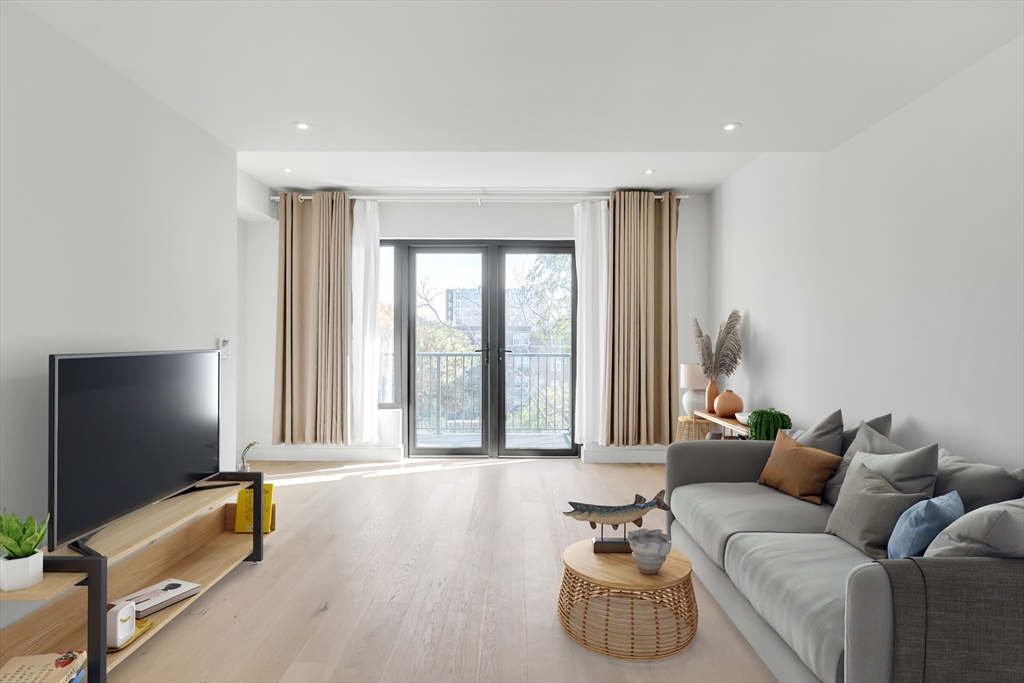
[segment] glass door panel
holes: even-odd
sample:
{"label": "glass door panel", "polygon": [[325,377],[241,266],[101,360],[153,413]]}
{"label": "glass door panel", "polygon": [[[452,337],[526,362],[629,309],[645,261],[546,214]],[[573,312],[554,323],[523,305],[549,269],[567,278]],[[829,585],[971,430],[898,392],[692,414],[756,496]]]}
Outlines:
{"label": "glass door panel", "polygon": [[573,263],[572,253],[565,250],[554,252],[542,249],[508,248],[503,251],[503,323],[501,333],[504,342],[501,351],[504,390],[503,443],[500,452],[510,454],[571,454],[575,452],[573,441]]}
{"label": "glass door panel", "polygon": [[412,299],[414,310],[412,375],[413,387],[413,422],[411,454],[428,454],[442,451],[446,454],[486,454],[487,425],[484,401],[487,383],[485,367],[486,317],[484,309],[483,253],[479,250],[422,248],[412,251]]}

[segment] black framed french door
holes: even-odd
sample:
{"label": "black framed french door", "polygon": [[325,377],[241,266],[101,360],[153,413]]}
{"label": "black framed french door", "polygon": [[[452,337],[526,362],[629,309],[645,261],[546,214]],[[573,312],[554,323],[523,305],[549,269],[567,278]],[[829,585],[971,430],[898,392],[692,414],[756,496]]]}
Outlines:
{"label": "black framed french door", "polygon": [[574,250],[572,242],[387,242],[396,246],[396,285],[400,280],[403,291],[399,328],[404,329],[403,350],[395,356],[404,367],[395,371],[405,382],[401,399],[406,417],[406,442],[411,456],[529,457],[578,455],[573,439],[576,292]]}

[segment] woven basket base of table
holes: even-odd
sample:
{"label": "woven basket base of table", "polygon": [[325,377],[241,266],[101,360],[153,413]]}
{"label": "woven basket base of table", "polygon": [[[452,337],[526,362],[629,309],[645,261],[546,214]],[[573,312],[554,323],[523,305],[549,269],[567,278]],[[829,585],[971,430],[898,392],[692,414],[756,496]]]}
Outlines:
{"label": "woven basket base of table", "polygon": [[628,591],[607,588],[587,581],[566,568],[564,573],[558,603],[558,613],[561,624],[569,637],[587,649],[612,657],[635,659],[659,659],[678,653],[690,644],[696,633],[698,614],[690,577],[670,588],[648,591]]}
{"label": "woven basket base of table", "polygon": [[704,440],[709,433],[715,430],[715,424],[709,421],[685,417],[680,417],[677,421],[677,425],[675,441],[685,441]]}

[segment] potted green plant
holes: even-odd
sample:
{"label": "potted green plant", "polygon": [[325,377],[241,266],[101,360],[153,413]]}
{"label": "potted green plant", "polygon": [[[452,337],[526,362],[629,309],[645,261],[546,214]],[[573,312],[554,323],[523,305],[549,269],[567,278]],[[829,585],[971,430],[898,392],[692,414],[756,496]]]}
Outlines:
{"label": "potted green plant", "polygon": [[244,448],[241,454],[241,461],[238,470],[242,472],[249,472],[249,465],[246,459],[247,454],[250,449],[255,446],[260,442],[257,441],[252,441]]}
{"label": "potted green plant", "polygon": [[4,555],[0,560],[0,590],[11,591],[27,588],[41,581],[43,574],[42,553],[36,549],[46,534],[49,514],[40,526],[30,514],[23,524],[15,514],[9,514],[4,508],[0,523],[0,550]]}
{"label": "potted green plant", "polygon": [[751,412],[747,420],[748,430],[748,438],[752,440],[775,440],[778,431],[792,428],[792,421],[788,415],[772,408],[757,410]]}

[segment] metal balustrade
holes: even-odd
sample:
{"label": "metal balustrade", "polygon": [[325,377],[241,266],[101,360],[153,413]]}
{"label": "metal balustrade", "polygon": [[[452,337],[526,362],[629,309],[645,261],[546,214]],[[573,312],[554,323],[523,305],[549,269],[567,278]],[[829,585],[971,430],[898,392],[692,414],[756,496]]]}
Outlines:
{"label": "metal balustrade", "polygon": [[[567,353],[505,352],[505,380],[506,434],[570,434],[572,421],[572,355]],[[480,433],[481,385],[482,360],[480,353],[422,352],[416,354],[414,370],[416,374],[416,428],[418,433]],[[380,383],[380,403],[394,402],[394,354],[381,354]]]}
{"label": "metal balustrade", "polygon": [[567,434],[571,431],[572,415],[572,372],[571,353],[559,353],[507,352],[505,362],[505,379],[506,433],[533,434]]}

